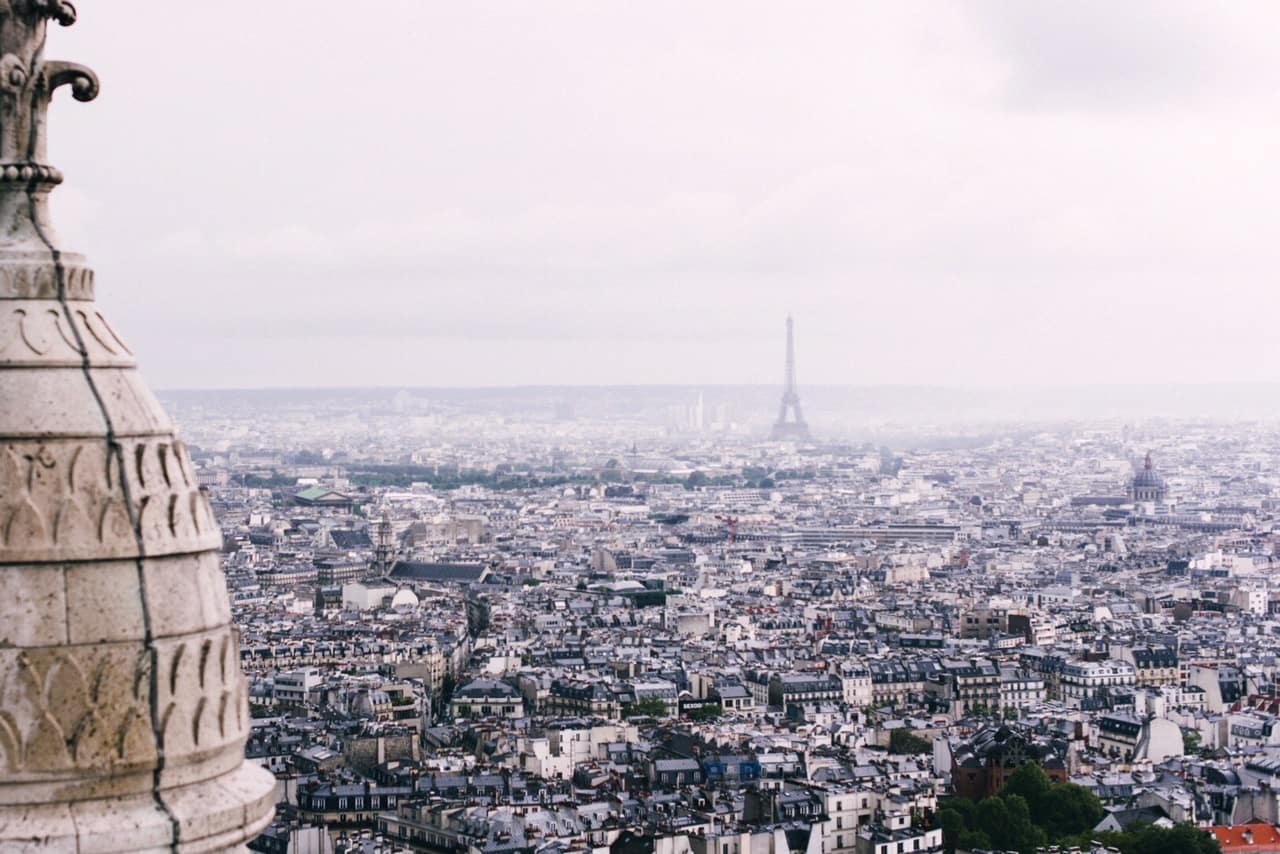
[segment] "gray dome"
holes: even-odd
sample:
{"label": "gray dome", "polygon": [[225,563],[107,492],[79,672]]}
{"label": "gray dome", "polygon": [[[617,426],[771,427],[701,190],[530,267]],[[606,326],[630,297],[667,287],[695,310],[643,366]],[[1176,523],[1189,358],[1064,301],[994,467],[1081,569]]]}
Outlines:
{"label": "gray dome", "polygon": [[1145,458],[1143,468],[1136,473],[1133,480],[1133,489],[1165,489],[1166,483],[1154,467],[1149,451]]}

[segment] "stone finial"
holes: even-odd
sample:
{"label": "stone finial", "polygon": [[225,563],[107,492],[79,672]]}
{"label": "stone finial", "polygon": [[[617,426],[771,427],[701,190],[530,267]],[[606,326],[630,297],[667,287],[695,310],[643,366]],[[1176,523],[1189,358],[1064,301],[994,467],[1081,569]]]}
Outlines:
{"label": "stone finial", "polygon": [[76,8],[65,0],[0,0],[0,251],[9,262],[26,262],[0,277],[0,298],[18,298],[68,292],[70,283],[72,296],[92,297],[90,274],[72,267],[59,270],[50,265],[50,256],[62,249],[47,212],[47,193],[63,180],[60,171],[47,162],[47,113],[54,91],[67,85],[76,101],[91,101],[99,92],[98,77],[89,69],[75,63],[43,58],[49,19],[67,27],[76,21]]}
{"label": "stone finial", "polygon": [[61,176],[44,162],[46,155],[46,119],[48,106],[54,90],[68,84],[76,100],[89,101],[96,97],[99,86],[96,74],[76,63],[42,59],[48,19],[53,19],[65,27],[75,22],[75,7],[64,0],[0,0],[0,163],[4,164],[3,177],[6,182],[58,184]]}
{"label": "stone finial", "polygon": [[47,194],[62,178],[45,160],[46,113],[53,92],[65,85],[82,102],[96,96],[99,84],[91,71],[75,64],[42,59],[47,23],[72,24],[76,10],[67,0],[0,0],[0,850],[209,851],[238,849],[270,820],[275,779],[243,759],[248,727],[247,692],[220,561],[221,533],[183,442],[137,372],[133,356],[93,302],[93,273],[82,256],[59,248],[46,212]]}

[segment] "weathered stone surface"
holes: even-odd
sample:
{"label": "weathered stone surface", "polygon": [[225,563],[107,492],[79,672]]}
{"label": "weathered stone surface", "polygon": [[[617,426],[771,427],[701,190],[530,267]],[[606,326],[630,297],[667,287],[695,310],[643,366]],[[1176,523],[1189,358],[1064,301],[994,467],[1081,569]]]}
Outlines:
{"label": "weathered stone surface", "polygon": [[190,460],[184,445],[170,433],[114,440],[105,435],[99,439],[8,441],[0,433],[0,560],[15,561],[81,560],[191,553],[221,548],[221,534],[206,498],[192,477]]}
{"label": "weathered stone surface", "polygon": [[275,781],[264,770],[243,763],[248,724],[247,697],[219,557],[222,537],[182,441],[135,369],[134,356],[95,306],[93,274],[79,255],[61,250],[48,217],[46,196],[63,176],[45,162],[44,113],[53,91],[66,85],[77,100],[92,100],[99,84],[91,71],[72,64],[43,59],[41,50],[47,19],[70,24],[76,12],[65,0],[0,1],[0,851],[208,851],[238,849],[270,820]]}
{"label": "weathered stone surface", "polygon": [[80,369],[87,363],[90,367],[133,367],[135,363],[133,356],[92,302],[68,302],[64,305],[51,299],[14,299],[0,301],[0,367],[64,367]]}
{"label": "weathered stone surface", "polygon": [[94,272],[84,264],[84,259],[77,254],[67,253],[62,256],[63,278],[59,279],[56,268],[50,261],[45,246],[29,252],[16,251],[12,249],[0,250],[0,300],[20,300],[24,299],[57,300],[64,291],[66,300],[92,300],[94,296]]}
{"label": "weathered stone surface", "polygon": [[65,594],[64,574],[61,569],[34,565],[6,567],[0,574],[0,647],[25,647],[52,646],[67,643],[67,602]]}

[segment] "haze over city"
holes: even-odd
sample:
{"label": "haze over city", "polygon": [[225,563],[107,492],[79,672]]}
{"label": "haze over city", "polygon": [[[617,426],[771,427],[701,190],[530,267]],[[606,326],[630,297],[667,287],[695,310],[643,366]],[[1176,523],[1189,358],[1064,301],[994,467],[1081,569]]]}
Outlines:
{"label": "haze over city", "polygon": [[52,155],[73,180],[53,198],[60,230],[98,266],[105,303],[161,387],[778,383],[780,319],[791,311],[799,320],[801,384],[962,385],[1280,381],[1270,322],[1280,305],[1271,277],[1279,259],[1269,223],[1277,182],[1278,17],[1267,3],[1109,2],[807,3],[796,9],[756,2],[378,2],[376,12],[338,3],[220,1],[212,15],[202,4],[113,0],[109,14],[85,15],[55,46],[97,68],[106,82],[95,104],[55,115]]}

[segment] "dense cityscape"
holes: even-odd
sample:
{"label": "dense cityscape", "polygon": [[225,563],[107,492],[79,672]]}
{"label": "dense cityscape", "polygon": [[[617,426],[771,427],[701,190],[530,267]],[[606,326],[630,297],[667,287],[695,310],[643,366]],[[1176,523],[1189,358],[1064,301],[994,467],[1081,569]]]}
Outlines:
{"label": "dense cityscape", "polygon": [[876,3],[352,2],[97,3],[85,28],[71,0],[0,0],[0,854],[1280,854],[1280,385],[1274,351],[1276,241],[1272,238],[1278,17],[1262,4],[1181,1]]}
{"label": "dense cityscape", "polygon": [[[1280,696],[1274,682],[1280,589],[1272,585],[1280,435],[1273,424],[1176,421],[988,425],[983,432],[918,423],[916,441],[898,447],[826,440],[789,408],[773,424],[726,401],[710,407],[699,389],[668,390],[637,410],[628,391],[439,392],[405,391],[166,394],[223,529],[225,566],[253,721],[247,755],[277,775],[276,821],[251,847],[263,851],[594,851],[717,854],[862,854],[1123,845],[1190,846],[1261,837],[1280,821]],[[1045,792],[1010,793],[1024,762],[1043,770]]]}

